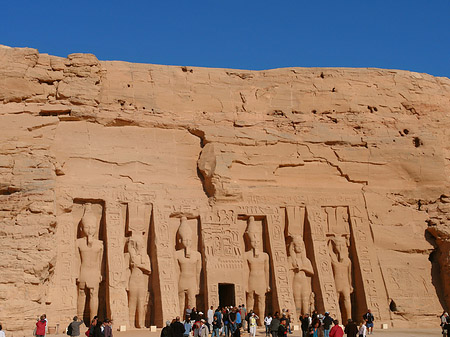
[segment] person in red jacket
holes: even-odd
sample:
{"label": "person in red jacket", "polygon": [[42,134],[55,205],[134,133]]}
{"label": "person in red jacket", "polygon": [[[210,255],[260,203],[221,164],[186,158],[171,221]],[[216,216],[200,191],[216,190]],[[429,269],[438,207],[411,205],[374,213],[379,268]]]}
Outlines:
{"label": "person in red jacket", "polygon": [[333,321],[334,325],[331,329],[329,335],[331,337],[343,337],[344,333],[343,329],[339,326],[339,321],[337,320],[335,320]]}
{"label": "person in red jacket", "polygon": [[36,323],[36,337],[41,337],[45,336],[46,324],[47,323],[44,317],[45,316],[40,316],[40,320]]}

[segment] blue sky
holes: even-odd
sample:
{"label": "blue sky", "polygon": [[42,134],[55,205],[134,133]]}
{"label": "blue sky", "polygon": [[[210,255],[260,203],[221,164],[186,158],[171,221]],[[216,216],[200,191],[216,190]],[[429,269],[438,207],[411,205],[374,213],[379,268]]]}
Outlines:
{"label": "blue sky", "polygon": [[2,5],[2,18],[0,22],[0,44],[20,47],[24,46],[36,48],[41,52],[66,57],[69,53],[80,52],[94,53],[100,60],[120,60],[133,62],[178,65],[250,69],[256,70],[285,67],[373,67],[409,70],[450,77],[450,0],[404,0],[295,1],[236,0],[134,1],[87,1],[3,0]]}

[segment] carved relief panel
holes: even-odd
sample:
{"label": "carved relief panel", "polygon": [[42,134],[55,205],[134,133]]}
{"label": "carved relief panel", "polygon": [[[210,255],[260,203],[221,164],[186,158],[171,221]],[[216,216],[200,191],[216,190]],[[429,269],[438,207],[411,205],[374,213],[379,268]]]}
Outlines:
{"label": "carved relief panel", "polygon": [[134,202],[130,202],[122,207],[123,212],[126,216],[125,219],[125,233],[126,239],[124,249],[125,252],[124,257],[125,261],[126,287],[128,299],[129,325],[132,328],[143,328],[150,325],[150,309],[152,305],[150,277],[151,273],[150,246],[151,242],[149,233],[151,220],[152,205]]}
{"label": "carved relief panel", "polygon": [[332,315],[339,317],[340,315],[340,311],[337,298],[337,294],[334,279],[329,252],[328,242],[326,236],[326,232],[329,226],[327,220],[327,215],[321,206],[311,206],[307,205],[306,210],[307,218],[310,225],[311,236],[312,240],[312,245],[314,253],[317,272],[315,280],[317,285],[315,288],[316,290],[316,309],[320,312],[328,311]]}
{"label": "carved relief panel", "polygon": [[153,228],[154,232],[155,244],[154,248],[156,259],[156,268],[153,268],[154,284],[158,290],[155,294],[155,308],[160,309],[155,312],[155,324],[162,326],[164,321],[170,319],[179,315],[180,307],[178,295],[178,288],[177,275],[174,256],[175,234],[178,229],[179,223],[177,224],[175,219],[174,227],[169,225],[169,219],[172,211],[169,206],[154,204],[153,211],[154,224]]}
{"label": "carved relief panel", "polygon": [[[278,311],[285,309],[294,312],[295,308],[292,293],[291,281],[289,277],[289,271],[286,254],[285,233],[285,221],[284,210],[277,207],[267,206],[256,206],[250,205],[248,206],[240,206],[238,209],[239,214],[247,221],[247,228],[253,220],[260,221],[263,228],[264,238],[264,251],[268,254],[270,263],[271,274],[270,285],[270,292],[265,295],[270,296],[272,307],[265,310]],[[246,250],[249,251],[249,246]]]}
{"label": "carved relief panel", "polygon": [[200,293],[201,287],[202,257],[199,251],[200,243],[200,234],[198,222],[198,218],[189,219],[185,214],[181,214],[172,218],[170,222],[178,224],[175,257],[175,267],[177,278],[177,290],[179,301],[179,316],[183,318],[186,307],[198,307],[197,302],[197,297]]}
{"label": "carved relief panel", "polygon": [[105,227],[104,210],[104,202],[93,202],[82,200],[76,200],[74,204],[72,212],[75,219],[77,238],[75,245],[75,270],[77,290],[77,315],[84,318],[84,320],[90,322],[94,316],[101,314],[106,316],[109,309],[109,304],[106,295],[107,280],[106,269],[106,261],[107,249],[105,244],[107,240]]}
{"label": "carved relief panel", "polygon": [[295,311],[294,316],[297,317],[301,314],[310,313],[315,309],[315,296],[312,287],[312,280],[315,272],[310,257],[312,252],[310,231],[306,231],[306,211],[304,207],[286,207],[287,228],[286,229],[286,250],[288,257],[288,263],[290,270],[290,276],[292,287],[292,291],[295,304]]}
{"label": "carved relief panel", "polygon": [[388,320],[390,316],[388,311],[389,305],[387,299],[387,293],[384,284],[374,246],[366,210],[362,207],[358,206],[349,207],[350,223],[353,235],[353,241],[355,256],[354,261],[357,269],[360,273],[360,292],[364,302],[359,304],[359,314],[364,313],[367,308],[370,308],[377,320]]}
{"label": "carved relief panel", "polygon": [[[212,306],[216,307],[220,304],[225,305],[235,305],[245,303],[245,295],[243,273],[244,268],[243,259],[242,238],[241,233],[237,224],[237,213],[235,209],[219,208],[214,208],[212,212],[207,214],[202,214],[202,226],[203,248],[205,259],[205,269],[208,306]],[[219,285],[227,285],[234,288],[234,298],[227,298],[222,297],[225,303],[220,303]]]}

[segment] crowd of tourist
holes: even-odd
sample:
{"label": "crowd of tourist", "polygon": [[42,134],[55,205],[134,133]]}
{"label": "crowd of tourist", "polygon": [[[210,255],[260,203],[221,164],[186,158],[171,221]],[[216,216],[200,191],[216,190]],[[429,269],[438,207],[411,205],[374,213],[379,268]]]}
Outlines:
{"label": "crowd of tourist", "polygon": [[[219,307],[214,310],[212,305],[205,315],[202,311],[197,311],[195,307],[186,309],[184,320],[179,317],[167,322],[165,327],[161,331],[161,337],[240,337],[243,332],[249,333],[249,337],[255,337],[257,328],[260,318],[251,310],[247,310],[244,304],[237,307]],[[298,317],[303,337],[343,337],[345,333],[349,337],[365,337],[373,333],[374,316],[369,308],[360,321],[358,326],[356,321],[349,319],[343,329],[338,319],[333,319],[329,313],[319,314],[315,310],[311,315],[305,314]],[[261,322],[263,324],[266,337],[285,337],[292,333],[291,320],[291,315],[288,310],[284,310],[280,313],[267,314]],[[108,319],[101,321],[96,315],[84,333],[88,337],[112,337],[112,321]],[[74,337],[79,337],[83,333],[81,329],[84,324],[83,320],[75,316],[66,331],[67,335]],[[37,337],[46,337],[48,321],[44,313],[37,321],[33,335]],[[444,337],[450,337],[450,317],[446,311],[440,317],[440,325]],[[6,337],[4,333],[0,324],[0,337]]]}
{"label": "crowd of tourist", "polygon": [[[203,312],[199,312],[194,308],[187,308],[185,315],[185,320],[181,322],[179,317],[171,321],[166,321],[166,326],[161,332],[161,337],[187,337],[192,334],[195,337],[208,337],[210,333],[212,337],[240,337],[242,332],[248,333],[250,337],[255,337],[257,325],[260,318],[251,310],[247,311],[244,305],[237,307],[226,307],[213,310],[212,306],[208,311],[206,317]],[[349,337],[364,337],[373,332],[374,317],[370,309],[363,316],[359,325],[354,321],[349,319],[343,330],[338,320],[332,318],[327,311],[323,316],[314,311],[311,316],[309,314],[301,315],[299,319],[303,337],[341,337],[345,334]],[[288,310],[283,310],[281,313],[277,312],[265,316],[263,322],[265,329],[265,335],[268,337],[284,337],[292,333],[291,316]]]}
{"label": "crowd of tourist", "polygon": [[318,314],[315,310],[310,317],[310,314],[301,315],[299,319],[301,323],[301,328],[303,337],[341,337],[345,334],[349,337],[364,337],[369,334],[373,334],[373,327],[375,319],[370,309],[362,317],[360,324],[349,318],[343,330],[337,319],[333,319],[327,311],[324,315]]}
{"label": "crowd of tourist", "polygon": [[[84,333],[86,337],[113,337],[112,328],[112,321],[108,319],[104,319],[102,322],[96,315],[92,320],[88,328]],[[69,325],[66,331],[67,335],[74,337],[80,336],[82,332],[80,327],[84,324],[83,320],[76,316],[74,316],[72,321]]]}

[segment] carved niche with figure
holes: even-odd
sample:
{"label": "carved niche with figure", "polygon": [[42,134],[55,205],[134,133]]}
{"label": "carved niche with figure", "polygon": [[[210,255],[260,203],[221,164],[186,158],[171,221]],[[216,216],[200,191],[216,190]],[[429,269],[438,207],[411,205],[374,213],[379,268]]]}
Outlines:
{"label": "carved niche with figure", "polygon": [[192,308],[196,306],[196,297],[200,291],[200,277],[202,266],[201,254],[192,248],[193,240],[193,233],[189,225],[186,217],[182,216],[180,219],[180,225],[178,230],[179,240],[181,248],[175,252],[175,257],[178,276],[178,292],[180,308],[180,315],[182,318],[186,305]]}
{"label": "carved niche with figure", "polygon": [[254,217],[249,216],[246,233],[248,237],[249,247],[250,249],[244,253],[245,268],[247,269],[247,304],[248,310],[253,309],[262,318],[264,314],[266,293],[270,291],[269,264],[269,255],[263,251],[263,233],[261,223],[256,221]]}
{"label": "carved niche with figure", "polygon": [[98,239],[98,235],[100,224],[102,211],[97,209],[99,206],[95,208],[89,203],[84,204],[84,212],[80,224],[80,228],[82,232],[82,237],[77,239],[76,243],[78,272],[77,281],[78,296],[77,301],[77,313],[79,317],[84,317],[85,307],[88,306],[90,320],[98,314],[99,301],[98,297],[100,285],[102,281],[102,268],[104,245],[103,241]]}

